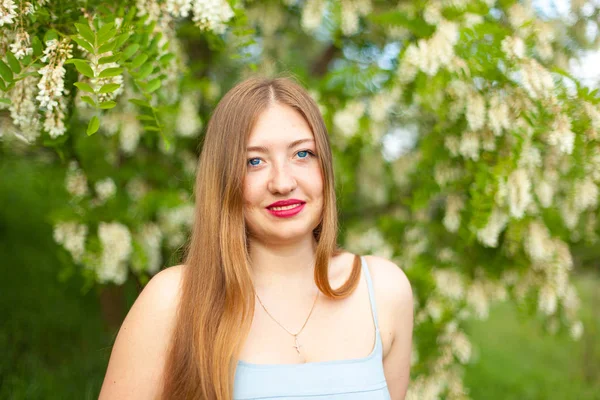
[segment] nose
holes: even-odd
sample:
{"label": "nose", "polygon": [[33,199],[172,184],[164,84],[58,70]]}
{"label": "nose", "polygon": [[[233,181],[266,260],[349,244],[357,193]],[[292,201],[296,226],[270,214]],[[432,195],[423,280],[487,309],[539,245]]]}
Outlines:
{"label": "nose", "polygon": [[279,162],[277,163],[273,163],[273,168],[271,169],[271,173],[268,185],[268,189],[271,193],[276,194],[281,194],[285,195],[291,192],[296,188],[297,184],[296,180],[291,172],[287,163],[283,162]]}

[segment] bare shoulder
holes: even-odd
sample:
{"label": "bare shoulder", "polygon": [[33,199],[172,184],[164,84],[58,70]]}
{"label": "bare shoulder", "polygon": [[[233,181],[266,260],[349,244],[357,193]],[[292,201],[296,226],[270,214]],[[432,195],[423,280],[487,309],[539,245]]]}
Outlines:
{"label": "bare shoulder", "polygon": [[384,258],[375,256],[365,256],[372,277],[376,301],[379,311],[380,330],[383,343],[383,361],[386,380],[390,394],[392,399],[401,399],[405,398],[409,380],[410,370],[410,360],[412,341],[413,319],[413,297],[410,283],[403,270],[394,263]]}
{"label": "bare shoulder", "polygon": [[367,263],[372,277],[375,292],[377,296],[385,300],[386,304],[392,307],[399,307],[412,306],[413,299],[411,285],[404,271],[393,262],[385,258],[377,256],[372,255],[364,257]]}
{"label": "bare shoulder", "polygon": [[114,344],[99,399],[128,398],[134,399],[141,398],[154,398],[158,395],[164,363],[174,324],[184,269],[184,266],[179,265],[162,270],[152,278],[138,297],[126,317],[120,329]]}

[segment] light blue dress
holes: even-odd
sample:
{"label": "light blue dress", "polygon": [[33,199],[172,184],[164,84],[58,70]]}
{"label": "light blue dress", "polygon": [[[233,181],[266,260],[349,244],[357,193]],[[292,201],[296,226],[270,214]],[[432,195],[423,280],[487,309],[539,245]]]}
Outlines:
{"label": "light blue dress", "polygon": [[371,354],[364,358],[318,362],[312,362],[301,364],[255,364],[239,361],[236,371],[234,383],[234,400],[256,400],[260,399],[279,400],[313,400],[317,399],[350,400],[389,400],[390,397],[384,374],[382,344],[377,318],[372,281],[365,259],[361,257],[362,270],[367,282],[372,312],[376,329],[376,342]]}

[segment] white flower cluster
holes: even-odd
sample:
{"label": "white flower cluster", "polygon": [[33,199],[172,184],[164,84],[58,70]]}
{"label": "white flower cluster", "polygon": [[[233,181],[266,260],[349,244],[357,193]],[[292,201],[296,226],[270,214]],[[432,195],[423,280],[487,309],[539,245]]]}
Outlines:
{"label": "white flower cluster", "polygon": [[528,233],[524,240],[524,248],[526,253],[534,263],[542,263],[551,259],[554,254],[554,245],[551,239],[550,234],[545,224],[541,221],[534,221],[529,224]]}
{"label": "white flower cluster", "polygon": [[197,107],[199,100],[199,96],[197,92],[184,94],[182,97],[180,103],[175,126],[176,126],[176,133],[181,137],[192,138],[198,135],[202,127],[202,121],[199,115]]}
{"label": "white flower cluster", "polygon": [[11,51],[17,59],[21,59],[29,55],[33,54],[33,48],[31,47],[31,43],[29,34],[25,30],[21,29],[16,33],[13,43],[10,44],[10,49]]}
{"label": "white flower cluster", "polygon": [[146,256],[146,264],[141,266],[138,262],[133,262],[133,267],[138,271],[146,271],[152,275],[156,274],[160,269],[162,258],[161,251],[162,233],[159,227],[154,223],[148,223],[143,225],[140,231],[136,237],[138,242],[140,243]]}
{"label": "white flower cluster", "polygon": [[69,165],[66,175],[65,182],[65,187],[69,194],[76,198],[81,198],[89,193],[87,179],[83,171],[80,169],[75,161],[71,161]]}
{"label": "white flower cluster", "polygon": [[438,400],[442,398],[457,400],[463,400],[468,398],[466,389],[464,387],[460,369],[455,367],[453,368],[448,364],[452,364],[452,351],[448,345],[442,351],[441,357],[436,361],[432,373],[425,375],[420,375],[409,385],[406,397],[406,400]]}
{"label": "white flower cluster", "polygon": [[182,163],[184,172],[190,176],[194,176],[196,172],[198,161],[198,157],[191,152],[186,150],[179,151],[179,157]]}
{"label": "white flower cluster", "polygon": [[226,28],[226,24],[234,15],[233,11],[226,0],[192,0],[193,20],[200,29],[213,31],[218,34],[223,34]]}
{"label": "white flower cluster", "polygon": [[16,13],[17,6],[13,0],[0,0],[0,27],[7,25],[12,24],[17,16],[17,11]]}
{"label": "white flower cluster", "polygon": [[401,94],[400,89],[396,87],[391,91],[383,91],[378,93],[370,99],[369,106],[369,114],[372,120],[376,122],[383,122],[387,118],[390,111],[394,105],[396,105]]}
{"label": "white flower cluster", "polygon": [[113,282],[120,285],[126,281],[128,272],[127,262],[128,262],[132,249],[131,235],[128,229],[125,225],[115,222],[110,223],[100,222],[98,230],[98,236],[102,245],[102,253],[99,264],[96,268],[99,283]]}
{"label": "white flower cluster", "polygon": [[481,320],[486,319],[489,314],[489,297],[486,289],[488,289],[484,283],[479,281],[474,281],[470,286],[468,290],[466,298],[468,307],[474,312],[475,317]]}
{"label": "white flower cluster", "polygon": [[554,121],[552,131],[548,134],[547,139],[548,144],[555,146],[563,153],[568,154],[572,153],[574,145],[575,135],[571,129],[571,122],[566,114],[559,114]]}
{"label": "white flower cluster", "polygon": [[192,4],[190,0],[166,0],[166,11],[175,17],[186,18],[188,17],[192,7]]}
{"label": "white flower cluster", "polygon": [[501,43],[501,47],[502,51],[506,54],[509,59],[522,59],[525,55],[525,44],[523,40],[519,37],[513,36],[508,36],[503,39]]}
{"label": "white flower cluster", "polygon": [[357,133],[359,126],[359,121],[365,111],[365,106],[363,102],[359,101],[353,101],[346,104],[345,108],[335,113],[333,119],[334,127],[346,137],[352,137]]}
{"label": "white flower cluster", "polygon": [[162,12],[160,4],[157,0],[136,0],[136,8],[138,11],[136,16],[148,16],[147,21],[146,19],[145,24],[148,24],[153,21],[158,21],[159,17],[160,17]]}
{"label": "white flower cluster", "polygon": [[526,171],[522,169],[516,169],[508,176],[507,184],[508,203],[511,216],[517,219],[523,218],[528,207],[533,199],[531,191],[531,181]]}
{"label": "white flower cluster", "polygon": [[194,204],[184,204],[175,208],[173,208],[160,210],[158,214],[158,224],[166,239],[166,243],[169,248],[176,248],[184,244],[189,230],[193,224],[195,211],[194,210]]}
{"label": "white flower cluster", "polygon": [[361,16],[365,16],[371,12],[372,8],[371,0],[342,0],[340,4],[341,10],[341,30],[344,35],[349,36],[358,32],[359,28],[359,20]]}
{"label": "white flower cluster", "polygon": [[485,122],[486,111],[485,100],[482,95],[472,89],[468,94],[466,100],[466,118],[469,126],[471,130],[476,131],[480,129],[484,126]]}
{"label": "white flower cluster", "polygon": [[23,79],[16,82],[13,88],[9,93],[9,97],[11,100],[11,104],[9,108],[11,118],[15,127],[20,128],[21,136],[25,142],[30,143],[34,141],[40,135],[41,123],[38,112],[38,108],[35,102],[35,90],[38,80],[35,76],[28,76]]}
{"label": "white flower cluster", "polygon": [[465,158],[470,159],[474,161],[478,161],[480,156],[480,139],[478,134],[474,132],[470,131],[466,131],[462,133],[462,135],[459,144],[458,152]]}
{"label": "white flower cluster", "polygon": [[462,274],[452,270],[444,269],[435,269],[433,272],[433,276],[436,283],[437,293],[442,296],[450,300],[458,302],[464,298],[465,294],[465,283]]}
{"label": "white flower cluster", "polygon": [[113,180],[109,177],[106,178],[95,183],[94,187],[97,195],[99,203],[102,204],[115,195],[116,191],[116,186]]}
{"label": "white flower cluster", "polygon": [[391,258],[393,255],[393,250],[381,233],[377,228],[371,227],[366,231],[352,230],[348,232],[346,239],[346,243],[349,249],[358,254],[375,254],[387,258]]}
{"label": "white flower cluster", "polygon": [[529,22],[535,18],[531,9],[532,8],[526,7],[520,3],[515,3],[508,11],[508,17],[510,25],[521,35],[519,36],[526,37],[530,33],[532,28]]}
{"label": "white flower cluster", "polygon": [[317,29],[320,25],[324,15],[326,7],[326,3],[325,0],[307,0],[303,8],[302,13],[301,24],[303,28],[307,32],[311,32]]}
{"label": "white flower cluster", "polygon": [[586,210],[593,210],[598,206],[599,190],[597,184],[589,177],[581,179],[574,183],[574,193],[573,204],[576,210],[581,213]]}
{"label": "white flower cluster", "polygon": [[42,76],[37,85],[39,91],[36,98],[39,102],[40,108],[45,111],[45,116],[44,129],[48,131],[49,135],[54,138],[64,134],[66,129],[63,121],[65,116],[66,104],[64,97],[69,92],[64,89],[64,78],[66,71],[64,67],[64,62],[68,59],[72,57],[72,45],[68,39],[59,40],[54,39],[46,42],[46,48],[40,61],[47,63],[44,67],[40,68],[38,72]]}
{"label": "white flower cluster", "polygon": [[437,162],[434,168],[434,178],[437,184],[442,188],[451,183],[458,181],[464,174],[464,170],[459,167],[452,165],[446,162]]}
{"label": "white flower cluster", "polygon": [[486,224],[483,228],[477,230],[477,239],[484,245],[488,247],[495,248],[498,246],[498,239],[501,233],[507,225],[509,219],[507,215],[498,208],[496,206],[492,211]]}
{"label": "white flower cluster", "polygon": [[457,232],[461,222],[461,218],[460,213],[464,208],[464,201],[460,196],[456,195],[449,195],[446,200],[446,210],[443,222],[444,225],[448,231],[453,233]]}
{"label": "white flower cluster", "polygon": [[139,141],[143,128],[140,122],[133,113],[129,112],[130,113],[123,113],[121,119],[119,140],[120,148],[125,154],[133,154],[138,147]]}
{"label": "white flower cluster", "polygon": [[537,180],[535,187],[535,193],[540,204],[544,208],[550,207],[553,201],[554,195],[555,190],[556,180],[546,177],[541,178],[543,179]]}
{"label": "white flower cluster", "polygon": [[554,82],[552,76],[549,71],[533,59],[525,59],[520,64],[520,82],[522,86],[533,99],[540,99],[551,98],[554,90]]}
{"label": "white flower cluster", "polygon": [[590,119],[591,123],[591,128],[596,131],[600,131],[600,106],[596,105],[594,105],[588,102],[584,102],[584,109],[585,111],[588,115]]}
{"label": "white flower cluster", "polygon": [[411,81],[419,70],[430,76],[435,75],[441,67],[449,65],[454,55],[454,46],[459,38],[458,26],[454,23],[445,20],[439,23],[437,30],[430,39],[420,39],[416,44],[410,44],[406,51],[400,67],[398,71],[398,77],[403,82],[407,82]]}
{"label": "white flower cluster", "polygon": [[554,54],[554,49],[553,51],[552,44],[555,39],[555,34],[554,27],[550,23],[536,19],[534,26],[535,35],[534,36],[536,40],[535,49],[537,53],[542,60],[547,61],[551,60]]}
{"label": "white flower cluster", "polygon": [[119,143],[121,151],[128,155],[133,154],[138,147],[139,141],[143,128],[140,122],[136,117],[136,113],[134,109],[130,104],[126,104],[122,110],[113,109],[104,116],[102,130],[107,136],[112,136],[119,131]]}
{"label": "white flower cluster", "polygon": [[495,94],[490,99],[490,105],[488,111],[488,126],[496,136],[500,136],[504,130],[508,130],[511,124],[510,117],[510,110],[507,104],[502,99],[499,95]]}
{"label": "white flower cluster", "polygon": [[60,222],[54,226],[53,235],[55,242],[63,246],[71,255],[75,262],[79,262],[82,260],[85,250],[85,242],[88,231],[87,225],[81,224],[74,222]]}

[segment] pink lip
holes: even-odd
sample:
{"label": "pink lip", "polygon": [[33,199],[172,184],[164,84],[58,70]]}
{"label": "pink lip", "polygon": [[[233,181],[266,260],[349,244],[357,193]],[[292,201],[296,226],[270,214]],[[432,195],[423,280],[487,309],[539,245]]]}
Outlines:
{"label": "pink lip", "polygon": [[277,217],[282,218],[288,218],[293,216],[301,212],[305,205],[305,203],[291,203],[293,204],[297,204],[297,206],[293,208],[285,210],[272,210],[274,209],[267,208],[268,212]]}
{"label": "pink lip", "polygon": [[288,200],[283,200],[275,202],[266,207],[268,208],[275,207],[280,207],[298,204],[303,204],[306,202],[296,199],[286,199]]}

